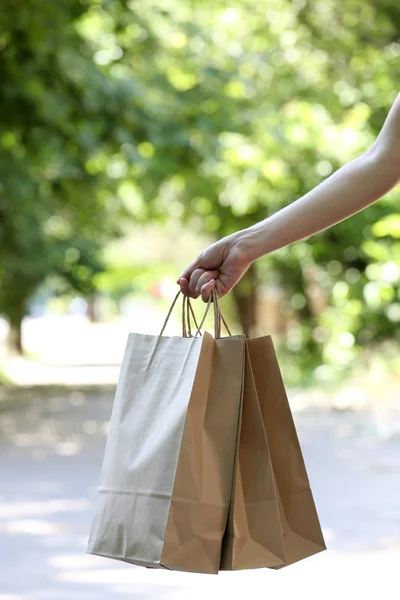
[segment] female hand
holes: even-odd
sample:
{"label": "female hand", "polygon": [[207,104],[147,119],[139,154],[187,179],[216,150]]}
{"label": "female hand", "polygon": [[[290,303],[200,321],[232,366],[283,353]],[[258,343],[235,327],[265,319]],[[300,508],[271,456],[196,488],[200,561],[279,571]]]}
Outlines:
{"label": "female hand", "polygon": [[227,294],[240,279],[249,267],[251,262],[248,256],[246,238],[241,231],[224,238],[213,244],[201,253],[183,272],[177,282],[180,286],[183,294],[192,298],[196,298],[200,295],[205,303],[215,287],[219,298]]}

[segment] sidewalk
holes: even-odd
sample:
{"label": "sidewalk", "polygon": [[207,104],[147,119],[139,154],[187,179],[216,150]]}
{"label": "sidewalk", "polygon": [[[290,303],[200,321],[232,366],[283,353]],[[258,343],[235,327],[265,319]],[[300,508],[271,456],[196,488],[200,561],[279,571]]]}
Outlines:
{"label": "sidewalk", "polygon": [[[90,323],[86,317],[68,315],[48,316],[38,318],[26,317],[23,324],[23,339],[27,358],[15,357],[5,360],[5,350],[1,351],[1,338],[5,339],[7,333],[4,326],[0,328],[0,358],[3,354],[3,373],[14,384],[27,387],[38,385],[64,385],[69,387],[91,385],[107,385],[116,384],[129,331],[158,334],[165,315],[139,303],[130,317],[120,318],[112,323]],[[174,334],[179,333],[179,325],[174,314],[171,319],[170,331]]]}
{"label": "sidewalk", "polygon": [[134,600],[207,600],[278,598],[282,600],[352,600],[398,599],[398,568],[400,558],[400,438],[393,427],[390,434],[382,432],[379,419],[369,410],[344,412],[308,409],[294,415],[329,551],[278,572],[263,570],[221,574],[217,577],[144,569],[84,554],[98,482],[112,402],[112,395],[62,391],[46,399],[33,389],[29,400],[22,399],[16,404],[0,404],[0,569],[1,575],[0,600],[108,600],[128,598]]}
{"label": "sidewalk", "polygon": [[[143,303],[137,303],[129,317],[121,318],[113,322],[91,324],[86,317],[64,315],[35,318],[28,317],[24,320],[23,335],[27,357],[15,357],[5,361],[2,343],[6,336],[4,324],[0,321],[0,365],[6,377],[15,385],[24,387],[54,385],[70,388],[100,386],[116,387],[121,364],[128,335],[130,331],[155,335],[159,333],[165,317],[165,311]],[[397,415],[400,410],[399,393],[400,382],[396,379],[390,380],[388,372],[383,370],[378,362],[368,373],[366,378],[362,373],[357,381],[347,382],[343,390],[332,391],[331,387],[320,382],[314,390],[291,391],[290,398],[292,409],[298,411],[311,407],[332,407],[340,410],[347,409],[376,408]],[[168,335],[181,335],[180,313],[172,313],[168,327]],[[382,394],[382,381],[386,388]]]}

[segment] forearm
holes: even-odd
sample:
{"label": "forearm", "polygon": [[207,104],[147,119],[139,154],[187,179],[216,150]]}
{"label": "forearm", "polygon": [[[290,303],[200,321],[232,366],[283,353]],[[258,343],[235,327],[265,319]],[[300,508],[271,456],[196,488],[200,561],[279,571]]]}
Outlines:
{"label": "forearm", "polygon": [[266,254],[321,231],[341,221],[358,212],[378,199],[396,184],[396,177],[395,173],[384,176],[379,158],[372,152],[364,155],[341,168],[329,178],[304,196],[265,220],[246,230],[245,235],[249,242],[250,261],[253,261]]}
{"label": "forearm", "polygon": [[374,202],[397,184],[400,178],[400,94],[392,108],[381,132],[373,146],[363,155],[344,166],[314,189],[301,198],[265,220],[242,232],[243,242],[251,262],[264,255],[321,231],[355,214]]}

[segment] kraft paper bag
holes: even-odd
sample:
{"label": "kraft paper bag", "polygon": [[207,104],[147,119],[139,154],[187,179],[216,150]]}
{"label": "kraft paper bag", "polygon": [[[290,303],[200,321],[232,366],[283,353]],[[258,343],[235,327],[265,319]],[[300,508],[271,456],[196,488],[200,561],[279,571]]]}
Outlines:
{"label": "kraft paper bag", "polygon": [[201,337],[165,337],[129,333],[115,398],[101,477],[97,506],[88,544],[89,553],[117,559],[138,565],[217,574],[220,562],[221,546],[229,510],[242,389],[245,336],[215,339],[207,332]]}
{"label": "kraft paper bag", "polygon": [[243,403],[231,505],[221,559],[221,570],[234,570],[266,567],[281,568],[322,551],[326,549],[295,427],[271,338],[271,336],[246,340],[246,354]]}

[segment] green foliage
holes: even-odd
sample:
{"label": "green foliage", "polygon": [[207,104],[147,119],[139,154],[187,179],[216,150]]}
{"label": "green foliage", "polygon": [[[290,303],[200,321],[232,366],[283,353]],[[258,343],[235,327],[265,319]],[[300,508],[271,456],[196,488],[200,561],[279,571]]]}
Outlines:
{"label": "green foliage", "polygon": [[[101,247],[118,232],[124,217],[138,222],[180,220],[196,230],[210,232],[217,238],[253,224],[298,198],[343,164],[366,150],[377,134],[396,95],[400,71],[400,7],[392,0],[348,0],[345,4],[327,0],[218,1],[160,0],[69,0],[46,3],[28,0],[18,7],[10,0],[0,0],[0,183],[0,310],[10,315],[16,305],[20,307],[41,281],[53,272],[84,294],[91,293],[93,286],[108,287],[118,295],[131,286],[129,267],[102,276]],[[288,317],[295,312],[301,321],[289,334],[286,345],[301,367],[327,362],[343,367],[357,354],[359,346],[397,335],[395,324],[400,320],[398,192],[394,191],[385,200],[325,233],[264,258],[258,266],[258,281],[275,281],[286,289],[289,300],[282,309]],[[323,295],[328,308],[320,313],[315,308],[315,291]]]}
{"label": "green foliage", "polygon": [[97,290],[109,295],[114,300],[119,301],[126,295],[133,292],[147,292],[163,277],[168,273],[173,277],[173,272],[171,272],[171,265],[160,262],[151,268],[147,265],[141,266],[136,266],[130,262],[125,261],[117,264],[108,264],[105,271],[96,275],[94,282]]}
{"label": "green foliage", "polygon": [[[151,217],[181,219],[195,229],[211,232],[218,238],[255,223],[304,194],[339,167],[367,149],[376,136],[398,91],[400,45],[398,39],[400,8],[391,1],[347,2],[344,6],[330,0],[291,3],[287,0],[252,3],[242,0],[234,3],[138,2],[130,4],[142,20],[135,32],[143,45],[142,60],[135,71],[146,82],[146,110],[156,120],[142,153],[154,174],[150,183],[136,176]],[[400,265],[396,248],[398,191],[376,205],[327,232],[268,257],[259,266],[259,281],[276,280],[292,298],[285,314],[296,313],[302,324],[288,336],[287,348],[303,367],[332,362],[341,371],[357,354],[359,345],[392,337],[399,310],[396,268]],[[136,51],[134,44],[123,45],[129,25],[116,34],[128,62]],[[329,308],[319,313],[313,306],[313,289],[321,289]]]}
{"label": "green foliage", "polygon": [[0,0],[0,109],[2,117],[0,127],[0,250],[2,266],[0,272],[0,310],[16,323],[23,316],[27,299],[49,273],[59,273],[75,289],[84,294],[93,292],[92,275],[102,269],[101,250],[104,240],[118,231],[112,199],[113,179],[98,172],[93,166],[96,156],[113,154],[120,147],[122,138],[120,111],[124,109],[129,92],[123,85],[118,85],[94,63],[89,46],[75,28],[76,20],[85,14],[91,4],[77,1],[41,3],[36,0],[29,0],[17,9],[11,0]]}

